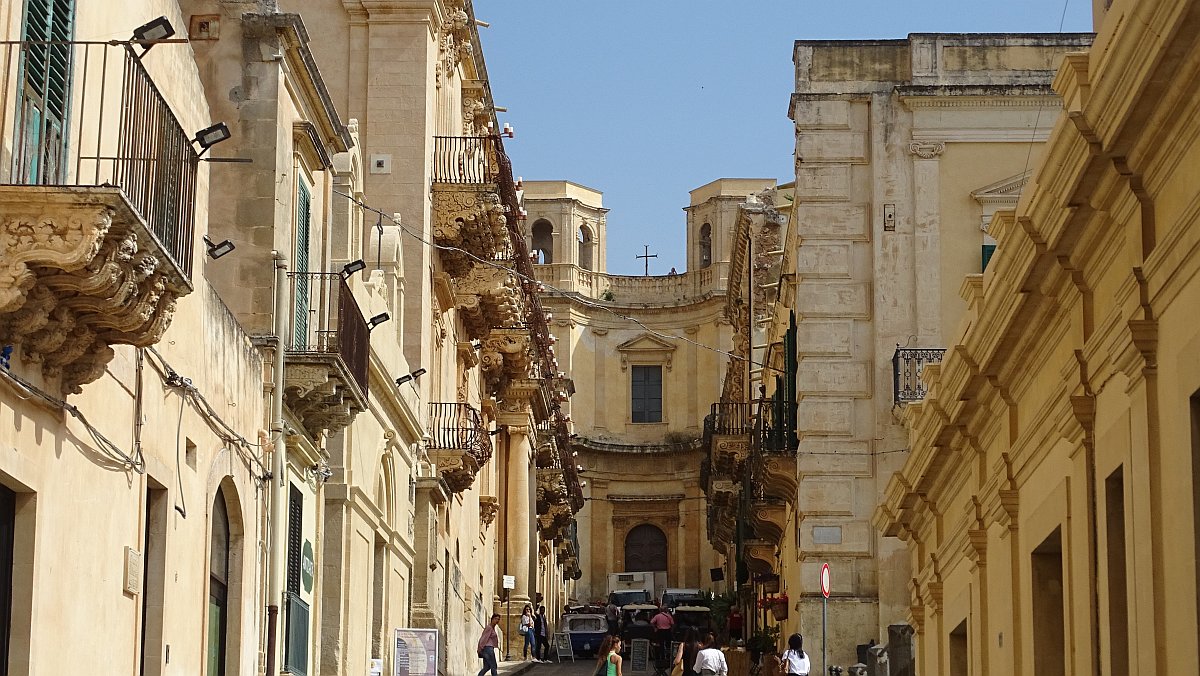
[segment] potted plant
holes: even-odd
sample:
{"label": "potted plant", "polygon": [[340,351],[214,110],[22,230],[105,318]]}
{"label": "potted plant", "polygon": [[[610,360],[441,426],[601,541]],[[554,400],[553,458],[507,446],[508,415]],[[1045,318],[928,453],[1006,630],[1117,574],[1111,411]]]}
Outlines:
{"label": "potted plant", "polygon": [[771,598],[770,608],[776,621],[782,621],[788,619],[789,601],[787,594],[783,594]]}
{"label": "potted plant", "polygon": [[752,663],[758,663],[764,654],[773,654],[776,650],[781,632],[779,626],[764,626],[755,630],[747,642],[747,648],[750,653]]}

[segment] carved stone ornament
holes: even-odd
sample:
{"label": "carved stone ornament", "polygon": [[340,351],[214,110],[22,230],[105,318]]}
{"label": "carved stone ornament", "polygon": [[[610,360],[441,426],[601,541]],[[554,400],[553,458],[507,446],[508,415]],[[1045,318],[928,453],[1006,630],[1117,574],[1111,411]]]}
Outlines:
{"label": "carved stone ornament", "polygon": [[480,468],[478,461],[472,453],[464,449],[438,449],[430,451],[431,456],[444,481],[453,493],[461,493],[471,487]]}
{"label": "carved stone ornament", "polygon": [[765,495],[782,500],[789,504],[794,505],[797,497],[798,481],[796,461],[793,455],[786,453],[779,454],[769,453],[763,453],[756,456],[755,467],[755,476],[759,486]]}
{"label": "carved stone ornament", "polygon": [[944,153],[945,148],[945,144],[941,142],[911,142],[908,147],[910,154],[914,155],[922,159],[936,159]]}
{"label": "carved stone ornament", "polygon": [[482,342],[482,348],[480,358],[484,377],[490,388],[498,391],[508,380],[528,377],[531,363],[530,351],[531,337],[525,329],[493,329]]}
{"label": "carved stone ornament", "polygon": [[744,468],[743,464],[750,455],[750,434],[735,436],[714,436],[713,447],[713,464],[716,475],[730,478],[737,482]]}
{"label": "carved stone ornament", "polygon": [[549,512],[551,507],[557,505],[566,505],[568,500],[568,494],[563,477],[563,470],[559,468],[537,468],[537,490],[536,505],[538,514],[545,514]]}
{"label": "carved stone ornament", "polygon": [[486,92],[482,86],[474,86],[470,83],[464,82],[462,89],[463,134],[467,136],[484,136],[489,134],[489,123],[491,119],[491,109],[488,102]]}
{"label": "carved stone ornament", "polygon": [[302,422],[306,430],[314,440],[324,431],[333,434],[345,428],[359,412],[366,410],[366,402],[355,381],[336,356],[313,354],[296,355],[288,354],[284,374],[284,403]]}
{"label": "carved stone ornament", "polygon": [[[487,261],[496,258],[498,253],[506,251],[510,246],[505,209],[498,194],[494,190],[474,184],[435,184],[432,190],[433,232],[436,243],[459,248]],[[459,277],[469,272],[472,266],[471,258],[459,252],[442,250],[441,255],[444,269],[453,277]]]}
{"label": "carved stone ornament", "polygon": [[485,496],[480,497],[479,507],[480,509],[480,521],[484,528],[489,527],[494,521],[499,512],[500,506],[499,499],[494,496]]}
{"label": "carved stone ornament", "polygon": [[465,6],[462,0],[452,0],[448,3],[447,14],[439,33],[439,58],[435,81],[439,88],[448,80],[462,60],[471,56],[473,52],[470,29],[470,17],[465,10]]}
{"label": "carved stone ornament", "polygon": [[15,186],[0,188],[0,345],[19,345],[24,360],[40,365],[46,379],[59,379],[62,393],[79,393],[83,385],[99,378],[114,354],[110,346],[118,343],[146,347],[159,341],[172,320],[177,298],[192,291],[188,280],[170,260],[148,228],[117,188],[92,188]]}
{"label": "carved stone ornament", "polygon": [[468,334],[473,339],[483,339],[493,327],[506,327],[519,325],[522,317],[522,301],[518,285],[512,273],[500,268],[480,264],[471,266],[470,272],[453,281],[456,304]]}
{"label": "carved stone ornament", "polygon": [[770,574],[775,572],[776,556],[776,544],[759,540],[746,540],[743,546],[744,559],[747,567],[752,574]]}
{"label": "carved stone ornament", "polygon": [[786,504],[779,500],[767,499],[754,501],[751,506],[750,514],[752,526],[757,537],[776,546],[782,543],[783,536],[786,531],[787,517],[787,509]]}

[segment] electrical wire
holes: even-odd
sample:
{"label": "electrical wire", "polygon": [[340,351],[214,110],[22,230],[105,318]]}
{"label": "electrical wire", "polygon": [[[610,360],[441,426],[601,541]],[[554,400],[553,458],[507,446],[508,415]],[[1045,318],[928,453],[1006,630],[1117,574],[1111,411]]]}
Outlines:
{"label": "electrical wire", "polygon": [[[1027,155],[1022,175],[1028,172],[1034,146],[1037,141],[1037,137],[1039,130],[1043,106],[1038,106],[1033,129],[1031,133],[1031,138],[1027,150]],[[1063,8],[1061,13],[1058,33],[1061,34],[1065,25],[1065,20],[1069,6],[1071,0],[1064,0]],[[1027,179],[1018,193],[1018,200],[1022,197],[1025,186],[1029,183]]]}
{"label": "electrical wire", "polygon": [[174,506],[175,510],[184,518],[187,518],[185,492],[182,483],[182,475],[180,455],[182,435],[181,433],[183,412],[185,407],[185,403],[181,398],[179,406],[179,413],[177,421],[176,454],[177,482],[180,504]]}
{"label": "electrical wire", "polygon": [[620,313],[613,309],[576,294],[567,292],[552,285],[524,275],[516,270],[495,262],[487,260],[458,247],[439,244],[427,240],[419,233],[413,231],[396,219],[350,195],[333,189],[332,192],[349,200],[363,210],[378,214],[380,218],[389,220],[402,231],[423,244],[439,250],[457,252],[478,263],[506,272],[521,281],[539,285],[552,292],[549,295],[572,299],[587,307],[602,310],[621,320],[632,322],[651,335],[664,339],[679,341],[685,343],[763,368],[773,368],[743,356],[702,343],[683,336],[653,329],[635,317]]}

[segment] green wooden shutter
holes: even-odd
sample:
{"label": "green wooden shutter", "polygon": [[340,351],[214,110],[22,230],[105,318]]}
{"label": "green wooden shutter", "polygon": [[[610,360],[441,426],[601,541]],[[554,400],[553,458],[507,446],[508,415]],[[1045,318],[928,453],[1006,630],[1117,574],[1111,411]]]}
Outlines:
{"label": "green wooden shutter", "polygon": [[293,344],[294,349],[303,351],[307,349],[309,340],[308,335],[310,292],[310,280],[307,275],[309,271],[309,258],[311,215],[311,192],[302,179],[298,182],[295,264],[295,314]]}
{"label": "green wooden shutter", "polygon": [[74,0],[26,0],[22,32],[21,75],[22,90],[19,99],[19,135],[14,170],[16,182],[32,184],[55,184],[65,180],[66,123],[70,101],[72,45],[66,44],[73,38]]}
{"label": "green wooden shutter", "polygon": [[982,247],[982,260],[981,271],[985,271],[996,249],[996,244],[984,244]]}

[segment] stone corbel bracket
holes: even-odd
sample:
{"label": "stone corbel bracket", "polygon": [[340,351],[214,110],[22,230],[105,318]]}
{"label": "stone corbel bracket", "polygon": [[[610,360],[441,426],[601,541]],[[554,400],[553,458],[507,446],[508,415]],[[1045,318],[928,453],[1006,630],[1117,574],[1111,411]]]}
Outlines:
{"label": "stone corbel bracket", "polygon": [[469,273],[452,281],[455,305],[462,314],[463,322],[471,339],[484,339],[493,327],[505,327],[520,324],[522,307],[520,291],[512,274],[503,269],[482,265],[474,265]]}
{"label": "stone corbel bracket", "polygon": [[480,358],[485,379],[494,388],[507,381],[528,377],[531,363],[530,353],[531,337],[525,329],[502,329],[492,329],[483,342]]}
{"label": "stone corbel bracket", "polygon": [[114,355],[110,345],[123,344],[145,347],[157,343],[171,322],[177,299],[193,290],[187,278],[171,260],[149,228],[117,188],[10,186],[0,188],[0,344],[19,345],[24,360],[41,365],[44,378],[58,380],[63,394],[81,393],[81,386],[99,378]]}

